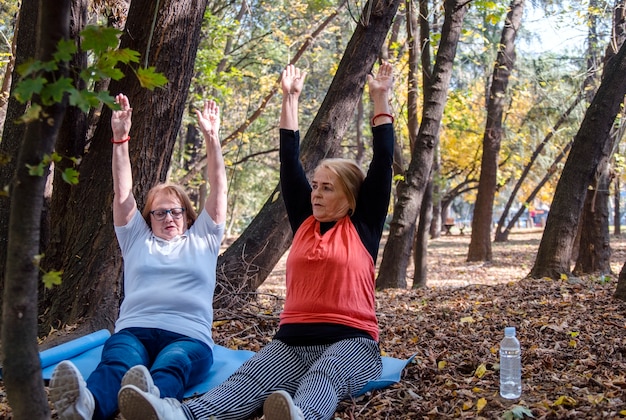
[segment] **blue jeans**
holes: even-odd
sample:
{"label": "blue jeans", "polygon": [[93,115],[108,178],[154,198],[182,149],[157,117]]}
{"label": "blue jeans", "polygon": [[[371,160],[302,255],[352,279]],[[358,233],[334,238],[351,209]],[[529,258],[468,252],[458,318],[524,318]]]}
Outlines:
{"label": "blue jeans", "polygon": [[118,410],[117,396],[123,375],[133,366],[141,364],[149,369],[155,384],[159,388],[161,397],[173,397],[182,401],[185,389],[202,381],[213,363],[213,356],[211,348],[201,341],[179,334],[159,329],[149,328],[128,328],[114,334],[105,342],[100,363],[87,380],[87,387],[92,393],[96,402],[93,419],[109,419],[114,417]]}

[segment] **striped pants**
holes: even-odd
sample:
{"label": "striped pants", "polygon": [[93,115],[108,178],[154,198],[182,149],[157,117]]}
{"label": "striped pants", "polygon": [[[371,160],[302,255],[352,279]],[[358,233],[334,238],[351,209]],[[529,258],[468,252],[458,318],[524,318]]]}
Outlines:
{"label": "striped pants", "polygon": [[247,361],[223,383],[197,398],[187,401],[182,407],[189,419],[206,419],[212,416],[220,420],[246,419],[261,408],[266,398],[274,391],[285,390],[292,395],[295,405],[299,407],[307,420],[320,419],[331,419],[340,401],[359,392],[369,381],[378,379],[382,371],[382,362],[377,342],[366,338],[353,338],[326,345],[306,346],[289,346],[278,340],[274,340]]}

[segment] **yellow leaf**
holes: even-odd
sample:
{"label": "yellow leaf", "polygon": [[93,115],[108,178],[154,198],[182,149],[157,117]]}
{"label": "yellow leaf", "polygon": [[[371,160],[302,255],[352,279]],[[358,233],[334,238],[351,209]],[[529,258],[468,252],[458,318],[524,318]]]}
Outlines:
{"label": "yellow leaf", "polygon": [[481,363],[477,368],[475,372],[475,376],[479,378],[482,378],[485,374],[487,370],[486,365],[483,363]]}
{"label": "yellow leaf", "polygon": [[475,322],[473,318],[470,316],[468,317],[464,317],[460,319],[460,322],[463,323],[473,323]]}
{"label": "yellow leaf", "polygon": [[561,405],[572,406],[576,405],[576,401],[574,398],[567,396],[560,396],[555,402],[553,405],[557,406]]}
{"label": "yellow leaf", "polygon": [[484,398],[480,398],[477,402],[476,407],[478,412],[482,411],[487,404],[487,400]]}
{"label": "yellow leaf", "polygon": [[576,340],[570,340],[569,342],[569,346],[573,348],[576,348],[577,344]]}
{"label": "yellow leaf", "polygon": [[220,320],[222,321],[214,321],[213,323],[213,327],[219,327],[224,325],[228,323],[230,321],[224,320]]}
{"label": "yellow leaf", "polygon": [[465,411],[471,409],[473,406],[473,402],[471,401],[465,401],[463,404],[463,410]]}
{"label": "yellow leaf", "polygon": [[438,362],[438,368],[439,370],[443,370],[447,365],[447,362],[442,360]]}

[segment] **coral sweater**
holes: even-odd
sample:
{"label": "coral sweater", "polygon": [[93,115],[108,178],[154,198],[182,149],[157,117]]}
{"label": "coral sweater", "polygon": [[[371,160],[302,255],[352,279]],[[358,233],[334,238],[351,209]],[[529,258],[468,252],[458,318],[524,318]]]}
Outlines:
{"label": "coral sweater", "polygon": [[361,240],[349,217],[342,218],[328,231],[322,235],[320,231],[320,223],[311,215],[300,227],[295,235],[287,261],[286,270],[286,282],[287,292],[284,309],[281,315],[281,324],[310,323],[326,323],[339,324],[365,331],[377,341],[379,333],[375,310],[375,275],[374,262]]}

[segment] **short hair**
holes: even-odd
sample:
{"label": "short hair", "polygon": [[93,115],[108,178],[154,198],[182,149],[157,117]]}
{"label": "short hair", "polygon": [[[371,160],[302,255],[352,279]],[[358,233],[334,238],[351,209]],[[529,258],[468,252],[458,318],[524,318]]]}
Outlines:
{"label": "short hair", "polygon": [[356,207],[356,203],[361,186],[365,178],[365,175],[359,166],[353,160],[341,158],[329,158],[321,161],[315,169],[316,172],[319,168],[324,168],[337,175],[340,182],[340,186],[347,196],[349,204],[349,215],[353,214]]}
{"label": "short hair", "polygon": [[150,214],[151,208],[157,194],[162,192],[168,195],[177,197],[181,204],[185,209],[185,213],[187,220],[187,230],[191,227],[197,218],[197,214],[190,199],[184,189],[178,185],[166,183],[161,183],[151,188],[148,193],[142,215],[150,227],[151,229],[151,221]]}

